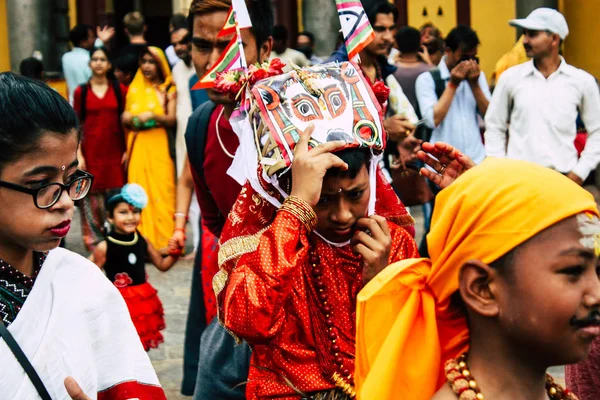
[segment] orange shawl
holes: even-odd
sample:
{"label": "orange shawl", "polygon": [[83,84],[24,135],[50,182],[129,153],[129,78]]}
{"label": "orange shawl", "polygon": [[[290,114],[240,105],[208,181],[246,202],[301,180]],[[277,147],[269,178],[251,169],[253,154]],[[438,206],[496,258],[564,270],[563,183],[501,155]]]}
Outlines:
{"label": "orange shawl", "polygon": [[503,159],[488,158],[479,166],[467,172],[437,197],[431,232],[427,238],[431,259],[409,259],[390,265],[365,286],[358,296],[355,380],[359,399],[395,399],[428,400],[444,383],[443,364],[447,359],[454,358],[468,349],[468,327],[464,315],[449,308],[450,297],[458,288],[460,269],[467,260],[477,259],[489,264],[543,230],[566,218],[584,212],[599,213],[593,196],[585,190],[557,172],[528,162]]}

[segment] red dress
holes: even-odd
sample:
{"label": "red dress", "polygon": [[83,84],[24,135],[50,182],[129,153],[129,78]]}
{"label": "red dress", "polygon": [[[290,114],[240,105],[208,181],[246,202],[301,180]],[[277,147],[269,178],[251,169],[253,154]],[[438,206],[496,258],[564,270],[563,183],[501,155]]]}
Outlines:
{"label": "red dress", "polygon": [[[89,83],[86,98],[86,107],[85,120],[83,124],[83,135],[81,144],[82,152],[86,162],[86,170],[95,176],[92,191],[99,192],[122,187],[126,183],[122,163],[122,158],[125,151],[125,141],[120,119],[117,101],[112,84],[109,83],[107,91],[103,98],[96,97]],[[74,91],[74,107],[77,113],[81,116],[81,86]],[[120,85],[122,98],[124,102],[128,90],[124,85]]]}

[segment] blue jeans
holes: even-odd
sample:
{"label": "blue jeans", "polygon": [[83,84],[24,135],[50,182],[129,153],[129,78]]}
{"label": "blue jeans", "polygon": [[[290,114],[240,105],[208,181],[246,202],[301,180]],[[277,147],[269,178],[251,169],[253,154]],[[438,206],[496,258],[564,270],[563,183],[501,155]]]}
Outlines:
{"label": "blue jeans", "polygon": [[234,339],[215,318],[204,331],[201,338],[198,374],[193,399],[198,400],[245,400],[245,384],[248,379],[251,351],[247,343],[236,344]]}

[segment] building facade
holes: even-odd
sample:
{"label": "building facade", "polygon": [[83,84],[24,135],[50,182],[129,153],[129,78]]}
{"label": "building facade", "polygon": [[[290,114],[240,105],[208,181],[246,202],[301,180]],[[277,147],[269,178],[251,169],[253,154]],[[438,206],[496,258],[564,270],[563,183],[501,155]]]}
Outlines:
{"label": "building facade", "polygon": [[[168,19],[173,12],[187,13],[191,0],[0,0],[0,71],[16,70],[20,60],[31,55],[34,50],[41,50],[44,54],[47,71],[60,71],[59,58],[67,49],[67,39],[68,29],[78,23],[97,25],[109,24],[116,27],[117,31],[115,47],[119,47],[127,42],[122,25],[122,18],[128,11],[139,10],[144,14],[149,28],[147,38],[151,43],[166,47],[168,43]],[[569,63],[586,70],[600,79],[600,59],[592,52],[595,38],[600,36],[600,25],[596,23],[600,10],[600,0],[389,0],[395,4],[399,10],[398,26],[409,25],[418,27],[427,22],[432,22],[445,34],[459,23],[470,25],[479,35],[481,42],[479,53],[482,68],[489,78],[497,60],[514,45],[517,35],[516,30],[508,25],[508,19],[526,16],[532,9],[542,6],[558,8],[565,16],[571,32],[564,43],[564,54]],[[334,0],[272,0],[276,17],[276,23],[283,24],[290,29],[290,46],[294,46],[295,36],[299,31],[308,30],[316,35],[317,55],[326,56],[333,51],[340,30]],[[388,0],[362,0],[366,9],[375,2]]]}

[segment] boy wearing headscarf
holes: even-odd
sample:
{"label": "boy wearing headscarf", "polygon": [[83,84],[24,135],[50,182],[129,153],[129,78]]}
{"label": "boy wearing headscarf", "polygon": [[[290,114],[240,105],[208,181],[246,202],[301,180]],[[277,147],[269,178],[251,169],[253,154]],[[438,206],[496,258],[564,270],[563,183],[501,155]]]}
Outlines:
{"label": "boy wearing headscarf", "polygon": [[385,142],[380,106],[358,67],[350,62],[339,64],[327,64],[294,71],[257,82],[250,93],[248,118],[231,123],[240,136],[240,144],[230,173],[240,181],[248,180],[229,216],[222,234],[219,255],[220,271],[213,281],[219,305],[219,317],[226,329],[249,343],[253,350],[246,395],[250,399],[349,399],[354,397],[354,364],[356,295],[363,285],[390,262],[418,256],[414,240],[404,227],[412,225],[413,221],[377,167]]}
{"label": "boy wearing headscarf", "polygon": [[549,366],[574,363],[586,357],[594,338],[600,334],[600,283],[597,264],[600,247],[600,224],[597,207],[592,195],[559,173],[528,162],[490,158],[466,172],[438,196],[432,232],[427,237],[431,258],[400,261],[386,268],[365,286],[358,296],[356,374],[358,398],[383,400],[401,398],[414,400],[487,399],[577,399],[576,395],[556,384],[546,371]]}

